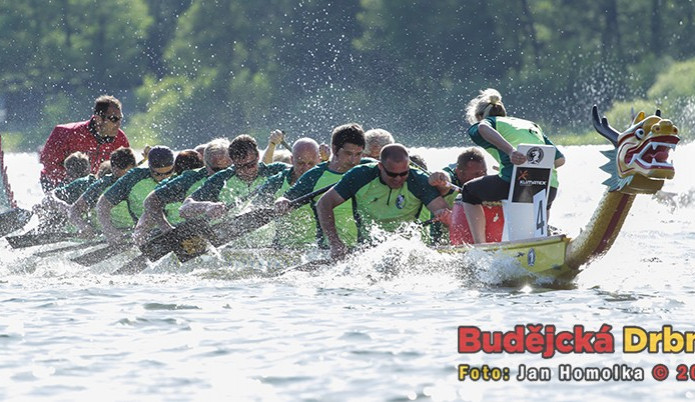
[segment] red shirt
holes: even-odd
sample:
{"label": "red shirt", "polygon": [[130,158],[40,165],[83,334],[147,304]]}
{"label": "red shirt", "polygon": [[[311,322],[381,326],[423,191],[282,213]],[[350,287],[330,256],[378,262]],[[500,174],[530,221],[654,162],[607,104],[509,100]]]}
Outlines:
{"label": "red shirt", "polygon": [[109,159],[111,152],[121,147],[129,147],[129,142],[124,132],[119,129],[114,141],[109,143],[105,142],[100,144],[89,128],[90,120],[82,122],[63,124],[55,127],[48,138],[40,154],[40,161],[44,166],[40,176],[41,183],[45,191],[49,191],[66,178],[66,172],[62,162],[72,153],[80,151],[88,155],[91,165],[91,173],[96,174],[99,166],[102,162]]}
{"label": "red shirt", "polygon": [[[454,202],[451,224],[449,230],[451,245],[459,245],[463,243],[469,244],[473,244],[473,237],[469,228],[463,205],[459,202]],[[500,242],[502,238],[504,227],[504,215],[502,206],[497,204],[490,204],[484,203],[482,204],[486,221],[486,237],[485,242]]]}

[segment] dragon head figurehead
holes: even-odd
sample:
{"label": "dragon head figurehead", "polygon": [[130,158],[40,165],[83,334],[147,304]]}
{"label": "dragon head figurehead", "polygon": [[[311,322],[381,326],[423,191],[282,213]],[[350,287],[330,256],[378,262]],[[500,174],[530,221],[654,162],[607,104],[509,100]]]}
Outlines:
{"label": "dragon head figurehead", "polygon": [[659,109],[654,115],[646,117],[644,112],[640,112],[635,118],[632,124],[626,131],[619,133],[609,125],[606,118],[599,119],[598,109],[596,105],[592,109],[592,118],[595,129],[616,147],[612,150],[603,152],[611,161],[601,168],[612,176],[603,183],[609,186],[609,191],[617,191],[633,194],[643,193],[652,194],[662,188],[665,179],[673,179],[675,172],[674,167],[668,160],[670,151],[675,148],[680,139],[677,135],[678,129],[670,120],[661,118]]}

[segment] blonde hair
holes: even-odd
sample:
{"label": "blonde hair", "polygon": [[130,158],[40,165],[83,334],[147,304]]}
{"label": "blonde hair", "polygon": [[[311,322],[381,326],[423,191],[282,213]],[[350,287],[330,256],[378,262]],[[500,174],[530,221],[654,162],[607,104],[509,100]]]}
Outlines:
{"label": "blonde hair", "polygon": [[474,124],[484,119],[489,116],[506,116],[506,110],[501,100],[501,95],[497,90],[490,88],[480,91],[480,94],[469,102],[466,108],[466,119],[470,124]]}

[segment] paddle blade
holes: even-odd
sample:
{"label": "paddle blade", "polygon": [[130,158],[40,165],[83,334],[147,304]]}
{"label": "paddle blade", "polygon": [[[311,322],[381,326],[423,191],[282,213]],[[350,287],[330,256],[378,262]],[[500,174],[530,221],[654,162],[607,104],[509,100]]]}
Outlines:
{"label": "paddle blade", "polygon": [[49,256],[55,254],[64,253],[81,249],[83,249],[102,244],[106,243],[106,240],[99,240],[91,241],[91,242],[75,244],[43,251],[38,252],[31,254],[35,257],[44,257]]}
{"label": "paddle blade", "polygon": [[25,226],[32,216],[32,212],[21,208],[13,208],[9,210],[0,214],[0,237],[5,236],[8,234]]}
{"label": "paddle blade", "polygon": [[208,230],[203,232],[199,231],[193,233],[189,236],[183,236],[178,238],[173,250],[175,254],[180,262],[185,262],[203,254],[207,252],[207,239],[213,246],[218,247],[246,234],[270,222],[276,217],[272,208],[261,208],[242,214],[236,216],[227,221],[216,224],[211,227],[207,227]]}
{"label": "paddle blade", "polygon": [[73,240],[79,237],[74,233],[29,233],[27,234],[12,236],[7,236],[6,239],[12,248],[23,248],[35,246],[44,245]]}
{"label": "paddle blade", "polygon": [[182,233],[174,246],[173,251],[180,262],[184,262],[206,253],[207,251],[208,240],[214,243],[218,243],[217,235],[214,232],[211,227],[205,225],[205,227],[190,233]]}
{"label": "paddle blade", "polygon": [[155,237],[146,243],[140,246],[141,252],[151,261],[157,261],[170,252],[174,252],[177,256],[198,255],[204,253],[207,246],[205,240],[213,238],[214,234],[210,227],[205,220],[199,219],[186,221],[171,231],[167,232]]}

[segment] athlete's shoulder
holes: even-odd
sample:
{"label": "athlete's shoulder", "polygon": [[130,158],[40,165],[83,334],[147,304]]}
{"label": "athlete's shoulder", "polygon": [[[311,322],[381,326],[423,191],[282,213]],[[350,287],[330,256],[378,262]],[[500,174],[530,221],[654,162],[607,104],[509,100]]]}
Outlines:
{"label": "athlete's shoulder", "polygon": [[259,164],[259,175],[267,177],[274,175],[288,168],[292,166],[282,162],[275,162],[268,164],[261,162]]}
{"label": "athlete's shoulder", "polygon": [[346,174],[355,175],[366,174],[364,173],[378,171],[378,163],[372,159],[370,163],[360,164],[352,168],[346,172]]}

